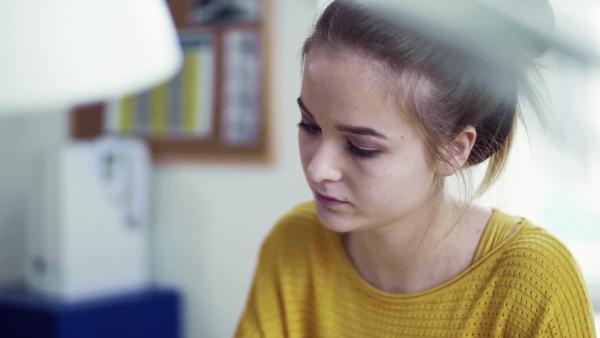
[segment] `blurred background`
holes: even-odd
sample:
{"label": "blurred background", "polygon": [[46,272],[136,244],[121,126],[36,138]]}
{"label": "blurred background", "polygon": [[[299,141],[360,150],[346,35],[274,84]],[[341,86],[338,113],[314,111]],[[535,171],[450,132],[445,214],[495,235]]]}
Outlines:
{"label": "blurred background", "polygon": [[[298,113],[295,101],[300,91],[301,77],[300,48],[324,0],[272,0],[267,3],[226,1],[228,8],[219,8],[219,1],[196,1],[185,15],[175,1],[169,2],[181,36],[192,36],[184,41],[184,70],[194,69],[194,59],[213,77],[194,87],[193,93],[218,97],[203,111],[216,111],[202,122],[217,127],[212,131],[193,129],[197,140],[182,139],[180,134],[164,131],[136,129],[136,123],[126,120],[135,114],[131,98],[117,98],[103,105],[102,131],[115,134],[123,131],[154,138],[148,150],[149,166],[130,170],[147,179],[148,189],[132,187],[142,206],[125,210],[112,201],[100,210],[96,206],[107,199],[94,199],[81,192],[66,192],[60,183],[94,189],[123,201],[119,183],[84,183],[92,179],[74,169],[57,169],[57,182],[45,196],[63,200],[57,208],[67,210],[55,220],[74,219],[78,225],[92,215],[96,222],[110,212],[111,206],[119,210],[111,220],[131,225],[131,212],[137,212],[146,226],[141,242],[127,239],[120,244],[141,247],[134,253],[123,251],[124,255],[140,255],[140,276],[132,285],[155,285],[176,289],[182,298],[182,338],[231,337],[246,301],[261,242],[277,219],[296,204],[312,197],[303,177],[296,141]],[[521,127],[505,174],[482,200],[508,212],[523,216],[548,229],[568,245],[578,259],[589,287],[596,311],[600,308],[600,68],[580,65],[551,53],[545,58],[544,78],[546,85],[548,128],[543,128],[527,111],[528,134]],[[32,144],[46,144],[45,156],[79,157],[92,158],[104,149],[90,138],[74,135],[73,130],[81,123],[70,108],[55,108],[43,114],[0,115],[0,288],[5,290],[32,286],[28,270],[31,265],[31,197],[37,193],[33,167],[40,166],[31,159]],[[578,26],[571,33],[600,51],[600,3],[596,0],[554,0],[558,25],[566,30]],[[246,62],[242,57],[249,49],[264,62],[239,67],[250,79],[246,86],[260,88],[261,92],[244,92],[243,79],[234,83],[226,69]],[[87,225],[84,231],[64,228],[66,241],[82,241],[91,245],[102,237],[88,238],[94,229]],[[245,113],[241,107],[229,107],[222,101],[243,94],[256,95],[249,99],[256,110]],[[109,256],[98,265],[123,263],[109,241],[91,256]],[[240,112],[258,116],[261,126],[239,121]],[[136,95],[139,108],[144,99],[160,103],[155,92]],[[228,25],[236,25],[243,33],[228,35]],[[223,54],[206,54],[212,45]],[[260,38],[254,39],[248,31],[258,32]],[[99,163],[92,168],[113,168]],[[71,255],[78,256],[76,244]],[[65,207],[69,202],[77,207]]]}

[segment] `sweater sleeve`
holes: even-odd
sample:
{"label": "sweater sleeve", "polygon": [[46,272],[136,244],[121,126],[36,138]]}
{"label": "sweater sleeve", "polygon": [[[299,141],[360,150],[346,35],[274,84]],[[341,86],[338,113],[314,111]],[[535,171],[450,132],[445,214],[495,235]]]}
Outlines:
{"label": "sweater sleeve", "polygon": [[551,271],[552,275],[550,285],[554,287],[555,294],[553,310],[553,315],[550,320],[548,330],[554,337],[580,337],[585,338],[592,337],[596,337],[593,313],[586,285],[581,271],[577,263],[572,255],[566,247],[557,240],[554,244],[556,249],[547,251],[548,257],[553,264]]}

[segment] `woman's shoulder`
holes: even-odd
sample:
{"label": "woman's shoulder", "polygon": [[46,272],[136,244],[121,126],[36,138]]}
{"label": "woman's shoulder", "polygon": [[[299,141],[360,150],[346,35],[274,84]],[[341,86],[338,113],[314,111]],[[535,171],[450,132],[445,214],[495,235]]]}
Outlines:
{"label": "woman's shoulder", "polygon": [[560,288],[569,288],[574,286],[585,288],[584,280],[578,264],[568,247],[560,240],[544,228],[532,223],[528,218],[512,216],[495,208],[481,241],[479,250],[481,254],[477,262],[482,264],[482,268],[486,270],[492,269],[494,275],[501,276],[504,280],[521,285],[528,285],[532,282],[537,289],[548,288],[549,294],[565,293],[566,289],[561,291]]}
{"label": "woman's shoulder", "polygon": [[514,292],[510,295],[525,301],[531,307],[537,304],[553,315],[549,319],[548,325],[557,336],[582,336],[569,331],[574,327],[592,332],[591,305],[584,278],[579,266],[576,260],[566,245],[544,228],[538,226],[523,218],[521,224],[509,237],[490,261],[494,265],[493,274],[497,283],[502,287],[510,287]]}
{"label": "woman's shoulder", "polygon": [[[493,209],[493,213],[481,239],[475,261],[484,270],[489,270],[495,276],[516,285],[528,285],[537,289],[548,288],[549,294],[565,293],[558,288],[568,288],[575,286],[586,288],[580,268],[571,252],[564,243],[544,228],[533,223],[526,218],[514,216],[497,209]],[[529,285],[531,282],[534,286]]]}
{"label": "woman's shoulder", "polygon": [[511,230],[504,246],[501,259],[504,263],[514,265],[532,267],[537,266],[545,268],[541,271],[547,271],[550,273],[557,269],[571,271],[580,275],[579,267],[574,257],[566,245],[560,240],[544,228],[532,223],[528,219],[501,214],[503,219],[520,220],[517,227]]}
{"label": "woman's shoulder", "polygon": [[517,281],[528,288],[540,290],[559,303],[578,302],[580,306],[589,304],[586,285],[580,268],[574,256],[564,243],[545,229],[532,223],[527,218],[522,218],[521,224],[509,237],[499,254],[496,264],[496,273],[506,276],[509,280]]}
{"label": "woman's shoulder", "polygon": [[582,272],[575,258],[567,246],[560,240],[543,228],[532,224],[525,220],[523,229],[517,235],[504,256],[504,261],[508,263],[517,264],[528,264],[531,268],[534,275],[546,281],[555,281],[548,285],[559,293],[566,295],[576,291],[572,288],[577,288],[577,292],[584,292],[586,287]]}
{"label": "woman's shoulder", "polygon": [[534,263],[543,265],[550,269],[554,267],[561,267],[565,268],[570,267],[574,268],[578,271],[580,270],[574,257],[566,245],[559,239],[542,227],[532,223],[527,218],[522,218],[520,225],[509,235],[509,242],[503,257],[506,261],[513,259],[526,261],[533,265]]}

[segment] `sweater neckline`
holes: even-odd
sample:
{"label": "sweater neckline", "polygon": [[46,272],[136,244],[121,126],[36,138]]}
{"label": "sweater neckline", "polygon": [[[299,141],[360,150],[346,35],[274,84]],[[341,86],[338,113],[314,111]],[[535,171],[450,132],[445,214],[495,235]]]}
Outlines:
{"label": "sweater neckline", "polygon": [[[447,291],[472,274],[477,273],[477,268],[485,263],[493,256],[499,253],[501,249],[513,242],[529,225],[526,219],[522,217],[520,226],[509,236],[494,247],[483,254],[479,259],[475,261],[466,269],[451,279],[439,285],[416,293],[398,294],[388,292],[378,289],[366,281],[358,272],[352,263],[345,250],[342,243],[342,239],[343,233],[338,233],[323,226],[327,231],[333,243],[335,252],[339,261],[343,264],[342,268],[348,273],[354,285],[364,292],[368,293],[376,297],[391,300],[414,300],[420,298],[430,298],[435,297],[441,293]],[[482,235],[482,239],[489,235],[490,232],[494,231],[493,227],[501,225],[502,222],[513,218],[492,207],[492,215],[488,221]],[[476,251],[479,252],[482,244],[481,238]]]}

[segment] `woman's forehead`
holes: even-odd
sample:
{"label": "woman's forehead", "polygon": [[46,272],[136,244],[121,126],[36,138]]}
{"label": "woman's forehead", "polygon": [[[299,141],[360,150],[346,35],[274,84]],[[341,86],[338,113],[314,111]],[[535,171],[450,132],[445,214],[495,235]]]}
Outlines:
{"label": "woman's forehead", "polygon": [[363,117],[373,117],[374,113],[384,111],[392,117],[399,117],[405,119],[405,113],[398,104],[398,100],[409,90],[398,86],[412,86],[408,83],[401,83],[382,63],[360,53],[345,50],[318,47],[310,50],[307,56],[305,65],[303,83],[301,96],[307,105],[322,104],[330,105],[329,109],[335,109],[338,115],[346,115],[350,112],[359,111],[363,112]]}
{"label": "woman's forehead", "polygon": [[381,62],[363,53],[347,49],[314,46],[308,53],[305,62],[305,76],[308,75],[318,78],[322,78],[326,80],[339,80],[343,78],[349,79],[361,80],[361,83],[368,82],[377,83],[386,80],[389,74]]}
{"label": "woman's forehead", "polygon": [[384,76],[375,69],[366,69],[375,63],[359,56],[338,55],[326,53],[320,53],[310,54],[307,60],[301,95],[300,99],[304,106],[303,110],[308,110],[309,115],[314,116],[317,122],[324,125],[350,125],[375,129],[386,135],[390,139],[395,139],[394,135],[402,135],[410,127],[402,113],[398,111],[398,106],[392,103],[384,84]]}

